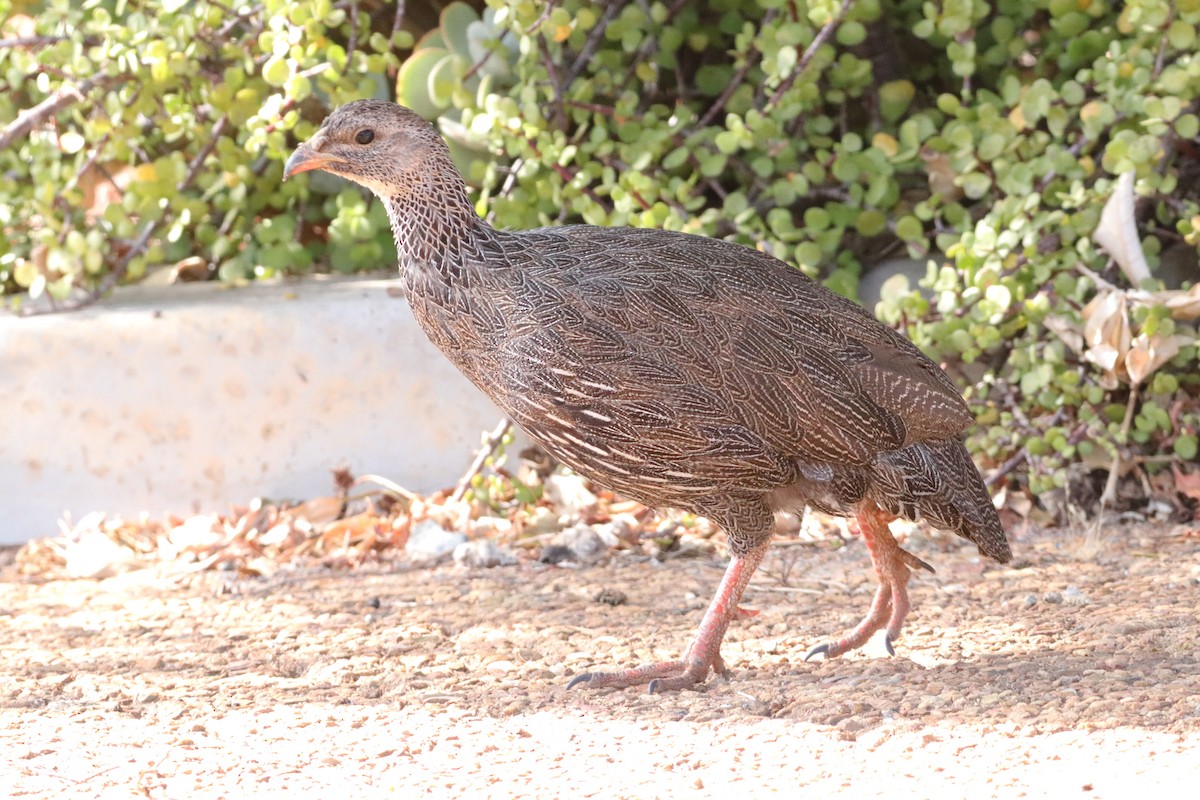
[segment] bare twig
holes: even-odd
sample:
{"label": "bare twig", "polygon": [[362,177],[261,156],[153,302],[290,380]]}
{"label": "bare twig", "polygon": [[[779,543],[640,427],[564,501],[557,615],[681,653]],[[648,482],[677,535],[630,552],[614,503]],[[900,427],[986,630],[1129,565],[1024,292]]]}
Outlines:
{"label": "bare twig", "polygon": [[260,32],[263,26],[261,21],[263,8],[261,4],[247,10],[243,13],[236,10],[215,0],[208,0],[209,3],[218,7],[231,18],[216,32],[214,39],[219,40],[226,40],[235,27],[255,17],[260,21],[255,30]]}
{"label": "bare twig", "polygon": [[1162,24],[1163,35],[1161,39],[1155,60],[1155,65],[1152,77],[1156,81],[1161,74],[1165,65],[1166,50],[1169,42],[1169,37],[1165,34],[1174,21],[1177,11],[1175,2],[1171,2],[1169,6],[1167,17]]}
{"label": "bare twig", "polygon": [[[0,39],[0,48],[19,48],[48,46],[66,40],[68,36],[51,35],[49,36],[38,36],[7,38]],[[85,37],[82,42],[88,46],[94,46],[100,42],[99,37]]]}
{"label": "bare twig", "polygon": [[150,237],[159,224],[155,221],[150,221],[143,225],[137,238],[118,264],[105,276],[95,288],[79,299],[60,305],[52,303],[49,307],[41,309],[26,309],[21,312],[21,316],[26,317],[77,310],[90,306],[106,294],[126,275],[129,264],[135,256],[145,250]]}
{"label": "bare twig", "polygon": [[768,106],[774,106],[804,72],[819,49],[838,27],[853,4],[854,0],[843,0],[841,7],[833,18],[820,30],[806,49],[789,75],[776,90],[768,102]]}
{"label": "bare twig", "polygon": [[406,13],[406,0],[397,0],[390,39],[389,41],[394,43],[395,38],[402,28]]}
{"label": "bare twig", "polygon": [[587,40],[559,85],[559,91],[555,93],[561,97],[562,90],[568,87],[579,76],[586,65],[590,62],[604,37],[604,33],[608,25],[622,9],[624,3],[612,0],[607,5],[601,18],[590,32]]}
{"label": "bare twig", "polygon": [[1023,447],[1002,464],[990,475],[984,481],[985,486],[990,488],[1024,463],[1028,458],[1029,454],[1027,449]]}
{"label": "bare twig", "polygon": [[829,593],[830,589],[841,589],[848,592],[848,588],[843,584],[831,581],[821,581],[822,585],[828,587],[820,589],[813,589],[805,587],[791,586],[773,586],[763,585],[756,582],[752,582],[747,586],[747,590],[752,591],[774,593],[793,593],[817,595],[824,595]]}
{"label": "bare twig", "polygon": [[550,0],[545,6],[540,16],[524,30],[525,35],[533,35],[542,24],[542,23],[549,19],[552,12],[559,4],[559,0]]}
{"label": "bare twig", "polygon": [[229,121],[228,115],[223,115],[215,124],[206,143],[189,164],[189,169],[185,177],[176,187],[177,192],[182,193],[190,187],[198,175],[206,159],[214,150]]}
{"label": "bare twig", "polygon": [[464,75],[462,79],[465,82],[474,76],[487,62],[492,57],[494,50],[489,48],[480,59],[473,64]]}
{"label": "bare twig", "polygon": [[[507,197],[515,185],[519,171],[523,164],[523,159],[517,158],[508,168],[508,173],[504,182],[493,197]],[[486,218],[489,223],[493,223],[495,216],[495,209],[494,204],[489,210]]]}
{"label": "bare twig", "polygon": [[418,495],[406,489],[393,481],[382,476],[371,474],[365,474],[357,477],[351,486],[357,486],[367,483],[373,483],[378,485],[399,497],[411,502],[418,499]]}
{"label": "bare twig", "polygon": [[1121,449],[1127,439],[1128,433],[1136,407],[1139,393],[1139,386],[1135,384],[1131,386],[1127,406],[1120,431],[1120,439],[1116,446],[1112,462],[1100,503],[1101,510],[1112,507],[1116,499],[1116,489],[1122,462],[1122,456]]}
{"label": "bare twig", "polygon": [[473,479],[482,469],[486,461],[495,451],[503,439],[511,429],[512,423],[506,417],[498,425],[485,439],[467,471],[459,481],[449,499],[448,503],[454,503],[459,501],[463,498]]}
{"label": "bare twig", "polygon": [[[724,107],[735,91],[741,86],[750,70],[757,64],[761,57],[761,52],[756,50],[746,54],[744,62],[725,88],[697,123],[697,128],[706,128]],[[770,23],[777,14],[777,9],[771,9],[764,15],[763,25]]]}
{"label": "bare twig", "polygon": [[77,85],[64,85],[37,105],[20,113],[0,134],[0,150],[6,149],[19,139],[23,139],[36,127],[66,108],[83,100],[92,89],[109,87],[130,80],[132,76],[128,72],[113,76],[104,75],[84,80]]}
{"label": "bare twig", "polygon": [[[548,164],[554,170],[555,170],[565,183],[569,183],[574,180],[576,174],[566,167],[556,162]],[[603,208],[609,210],[608,206],[602,198],[589,186],[583,185],[580,190],[592,200]],[[533,139],[528,139],[529,144],[537,157],[544,163],[541,152],[536,143]]]}

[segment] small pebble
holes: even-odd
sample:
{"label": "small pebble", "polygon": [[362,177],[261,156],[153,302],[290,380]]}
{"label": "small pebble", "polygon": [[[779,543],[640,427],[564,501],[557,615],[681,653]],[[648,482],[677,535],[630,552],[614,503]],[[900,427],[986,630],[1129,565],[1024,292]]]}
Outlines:
{"label": "small pebble", "polygon": [[[560,542],[571,551],[577,561],[590,561],[607,551],[610,547],[609,543],[590,526],[586,525],[575,525],[563,531]],[[612,541],[615,543],[615,536]]]}
{"label": "small pebble", "polygon": [[466,536],[461,533],[445,531],[436,521],[426,519],[414,524],[405,547],[405,554],[413,562],[435,562],[451,555],[459,545],[467,541]]}
{"label": "small pebble", "polygon": [[1072,585],[1067,587],[1062,596],[1062,602],[1069,606],[1085,606],[1090,603],[1090,599],[1077,587]]}
{"label": "small pebble", "polygon": [[568,547],[560,544],[554,544],[542,547],[539,557],[540,562],[546,564],[556,564],[572,560],[574,555]]}
{"label": "small pebble", "polygon": [[480,539],[461,543],[454,549],[453,556],[455,562],[461,566],[476,568],[490,568],[515,564],[517,559],[514,553],[508,548],[500,546],[490,539]]}
{"label": "small pebble", "polygon": [[1043,598],[1047,603],[1056,604],[1061,604],[1063,601],[1063,596],[1058,592],[1047,592]]}
{"label": "small pebble", "polygon": [[547,477],[543,485],[544,497],[551,503],[560,515],[577,516],[596,507],[597,497],[588,488],[586,479],[574,474],[555,474]]}
{"label": "small pebble", "polygon": [[1033,594],[1029,594],[1024,597],[1023,603],[1023,608],[1030,608],[1036,605],[1038,601],[1037,596]]}
{"label": "small pebble", "polygon": [[625,604],[628,598],[626,594],[620,590],[606,587],[598,591],[594,597],[595,602],[612,606],[617,606]]}
{"label": "small pebble", "polygon": [[512,533],[514,526],[512,522],[506,518],[490,516],[481,516],[471,523],[471,531],[476,538],[486,537],[505,536]]}

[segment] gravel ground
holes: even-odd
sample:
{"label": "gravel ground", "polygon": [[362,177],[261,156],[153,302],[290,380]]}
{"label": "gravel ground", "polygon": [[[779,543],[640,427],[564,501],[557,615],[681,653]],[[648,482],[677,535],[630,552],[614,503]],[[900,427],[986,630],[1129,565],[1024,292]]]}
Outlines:
{"label": "gravel ground", "polygon": [[1012,567],[983,566],[970,550],[923,537],[909,544],[939,570],[913,581],[914,612],[894,658],[879,657],[879,648],[831,662],[803,662],[806,649],[856,622],[868,605],[873,587],[863,546],[786,543],[775,549],[746,598],[762,614],[734,624],[723,651],[732,679],[714,679],[697,691],[650,697],[637,690],[565,690],[566,679],[586,669],[674,657],[686,643],[724,566],[717,556],[658,562],[618,553],[607,564],[572,569],[529,562],[476,572],[455,567],[283,571],[270,580],[225,580],[213,573],[181,579],[144,570],[101,581],[0,582],[1,783],[12,797],[233,798],[288,797],[728,797],[732,790],[796,797],[802,788],[848,797],[1129,797],[1155,790],[1165,797],[1194,796],[1200,775],[1200,537],[1195,528],[1109,527],[1100,536],[1053,532],[1019,538]]}

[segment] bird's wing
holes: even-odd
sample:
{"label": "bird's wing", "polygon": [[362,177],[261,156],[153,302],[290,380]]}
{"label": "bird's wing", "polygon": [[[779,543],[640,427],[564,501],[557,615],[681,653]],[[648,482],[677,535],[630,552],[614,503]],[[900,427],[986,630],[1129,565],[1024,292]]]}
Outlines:
{"label": "bird's wing", "polygon": [[582,452],[606,467],[672,475],[706,490],[716,487],[768,488],[787,478],[797,461],[833,464],[869,464],[881,452],[897,450],[914,441],[957,436],[971,420],[965,405],[949,379],[910,342],[882,325],[860,307],[821,288],[799,272],[762,253],[717,240],[658,231],[579,227],[545,229],[511,235],[506,250],[520,283],[500,304],[507,328],[498,356],[503,396],[496,398],[531,435],[573,453]]}

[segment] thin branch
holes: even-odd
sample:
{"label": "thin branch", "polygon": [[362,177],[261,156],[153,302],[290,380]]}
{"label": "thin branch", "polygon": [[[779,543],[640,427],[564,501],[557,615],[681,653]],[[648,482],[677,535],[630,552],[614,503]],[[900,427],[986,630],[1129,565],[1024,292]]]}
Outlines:
{"label": "thin branch", "polygon": [[558,95],[562,94],[562,89],[566,89],[579,76],[586,65],[590,63],[603,38],[606,27],[620,11],[624,4],[616,0],[612,0],[607,6],[604,13],[599,21],[589,34],[588,38],[568,71],[559,85]]}
{"label": "thin branch", "polygon": [[185,177],[177,186],[177,192],[182,193],[190,187],[198,175],[206,159],[214,150],[229,121],[228,115],[223,115],[215,124],[206,143],[189,164],[189,169]]}
{"label": "thin branch", "polygon": [[[20,48],[43,47],[69,39],[71,37],[52,35],[50,36],[38,36],[7,38],[0,39],[0,48]],[[91,36],[83,38],[82,43],[87,46],[95,46],[101,41],[98,37]]]}
{"label": "thin branch", "polygon": [[105,75],[87,79],[76,85],[67,85],[61,87],[37,105],[20,113],[0,134],[0,150],[6,149],[19,139],[24,139],[35,128],[64,109],[83,100],[92,89],[110,87],[130,80],[133,76],[127,72],[114,76]]}
{"label": "thin branch", "polygon": [[1116,498],[1116,490],[1122,463],[1122,455],[1121,450],[1127,441],[1128,433],[1137,404],[1139,392],[1139,384],[1133,384],[1130,389],[1128,401],[1120,431],[1120,438],[1114,449],[1114,454],[1106,484],[1100,500],[1101,511],[1114,505]]}
{"label": "thin branch", "polygon": [[347,54],[352,54],[357,50],[358,42],[358,34],[359,6],[357,1],[350,3],[349,10],[349,19],[350,31],[346,49]]}
{"label": "thin branch", "polygon": [[1022,446],[1014,455],[1009,458],[995,471],[984,480],[984,484],[989,488],[993,486],[1020,466],[1028,459],[1029,455],[1028,450]]}
{"label": "thin branch", "polygon": [[[515,185],[519,171],[523,164],[523,159],[517,158],[508,168],[508,173],[503,184],[492,198],[507,197]],[[489,223],[494,223],[495,217],[495,206],[493,202],[489,210],[486,218]]]}
{"label": "thin branch", "polygon": [[843,0],[841,7],[837,13],[818,33],[799,60],[796,66],[785,80],[779,86],[768,102],[768,106],[774,106],[804,72],[819,49],[838,27],[853,4],[854,0]]}
{"label": "thin branch", "polygon": [[[358,486],[368,483],[375,483],[396,496],[409,502],[419,499],[417,495],[387,478],[379,475],[371,474],[358,476],[353,482],[351,486]],[[355,498],[346,497],[348,501]]]}
{"label": "thin branch", "polygon": [[525,35],[533,35],[542,24],[542,23],[549,19],[552,12],[559,4],[559,0],[550,0],[545,6],[540,16],[530,25],[524,31]]}
{"label": "thin branch", "polygon": [[[575,179],[576,174],[566,167],[556,162],[545,164],[557,173],[564,182],[564,184],[568,184]],[[602,198],[589,186],[585,184],[579,187],[584,194],[607,211],[611,210]],[[526,139],[538,160],[544,163],[541,152],[536,143],[533,139]]]}
{"label": "thin branch", "polygon": [[756,50],[755,53],[748,55],[744,63],[698,122],[697,127],[702,128],[707,127],[725,106],[734,93],[743,83],[749,71],[758,61],[761,56]]}
{"label": "thin branch", "polygon": [[391,34],[389,42],[394,43],[396,35],[401,31],[404,21],[406,13],[406,0],[397,0],[396,7]]}
{"label": "thin branch", "polygon": [[[698,128],[706,128],[725,106],[734,93],[743,83],[748,73],[758,62],[761,58],[761,52],[757,50],[747,54],[743,64],[708,110],[700,119],[697,124]],[[764,15],[762,25],[769,24],[777,14],[777,9],[771,9]]]}
{"label": "thin branch", "polygon": [[486,461],[495,451],[503,439],[511,429],[513,423],[505,417],[486,438],[467,471],[459,481],[449,499],[448,503],[454,503],[462,500],[473,479],[482,469]]}

